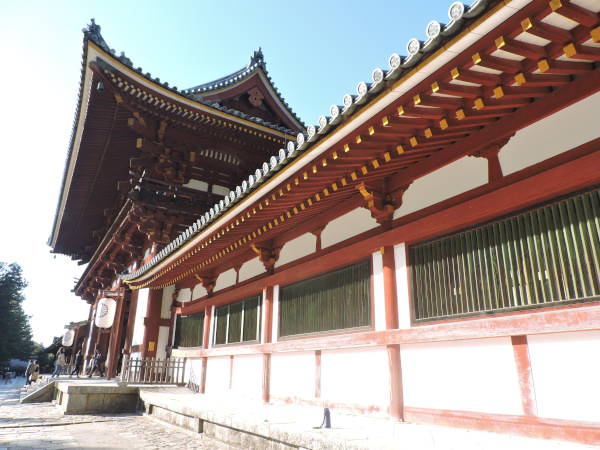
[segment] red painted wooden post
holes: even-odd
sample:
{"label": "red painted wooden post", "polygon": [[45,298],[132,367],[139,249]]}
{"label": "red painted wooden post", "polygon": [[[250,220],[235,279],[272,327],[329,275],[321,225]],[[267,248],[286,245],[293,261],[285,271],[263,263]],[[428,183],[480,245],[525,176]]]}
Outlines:
{"label": "red painted wooden post", "polygon": [[[205,308],[203,335],[202,349],[209,349],[210,339],[210,326],[212,317],[212,305]],[[199,393],[205,393],[206,386],[207,366],[208,357],[202,357],[201,376],[200,380]],[[182,382],[183,380],[183,374],[182,376]]]}
{"label": "red painted wooden post", "polygon": [[[264,298],[264,322],[263,326],[264,334],[264,343],[270,343],[272,339],[273,303],[274,287],[272,286],[267,286],[264,290],[265,293]],[[263,366],[262,389],[262,399],[264,403],[268,403],[270,399],[270,386],[271,364],[271,353],[263,353]]]}
{"label": "red painted wooden post", "polygon": [[521,400],[524,414],[531,416],[537,416],[537,405],[531,365],[528,348],[527,336],[522,335],[518,336],[511,336],[511,340],[514,354],[519,382],[521,396]]}
{"label": "red painted wooden post", "polygon": [[321,350],[315,350],[315,398],[320,398],[321,396]]}
{"label": "red painted wooden post", "polygon": [[[395,273],[395,269],[394,248],[392,246],[382,247],[383,276],[386,325],[386,329],[396,329],[398,325],[397,296]],[[401,361],[400,356],[400,345],[387,345],[390,380],[390,415],[397,420],[404,420],[404,412]]]}
{"label": "red painted wooden post", "polygon": [[[162,300],[162,289],[150,290],[148,296],[148,302],[146,316],[144,319],[144,330],[142,347],[141,349],[142,357],[155,357],[158,338]],[[149,347],[151,342],[154,344],[151,350]]]}
{"label": "red painted wooden post", "polygon": [[266,352],[263,356],[263,366],[262,389],[262,401],[267,404],[270,400],[270,383],[271,361],[271,354]]}

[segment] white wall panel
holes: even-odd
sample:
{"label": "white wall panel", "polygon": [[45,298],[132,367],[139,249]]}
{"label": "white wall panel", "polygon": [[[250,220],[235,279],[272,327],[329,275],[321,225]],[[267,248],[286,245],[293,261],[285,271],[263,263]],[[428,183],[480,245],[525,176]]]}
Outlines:
{"label": "white wall panel", "polygon": [[411,184],[403,196],[401,207],[394,212],[394,219],[398,218],[458,195],[485,184],[488,182],[488,164],[486,158],[464,157],[416,180]]}
{"label": "white wall panel", "polygon": [[358,208],[328,223],[322,232],[321,237],[321,247],[325,248],[355,236],[378,226],[377,222],[371,216],[370,212],[365,208]]}
{"label": "white wall panel", "polygon": [[239,273],[239,281],[241,282],[266,272],[266,270],[263,263],[257,257],[253,259],[244,263],[241,267]]}
{"label": "white wall panel", "polygon": [[425,408],[470,411],[501,414],[522,415],[522,408],[519,385],[514,354],[510,338],[479,339],[475,340],[401,345],[401,356],[404,399],[406,406]]}
{"label": "white wall panel", "polygon": [[373,291],[374,317],[374,327],[376,331],[381,331],[386,329],[385,300],[383,272],[383,264],[381,252],[376,252],[372,254]]}
{"label": "white wall panel", "polygon": [[167,357],[166,350],[166,346],[169,345],[168,340],[169,330],[169,326],[160,326],[159,329],[156,351],[156,358],[160,359],[164,359]]}
{"label": "white wall panel", "polygon": [[186,362],[184,380],[187,384],[190,382],[199,387],[201,382],[202,366],[202,358],[189,358]]}
{"label": "white wall panel", "polygon": [[600,128],[598,124],[598,111],[600,107],[600,92],[592,96],[529,126],[517,132],[499,152],[499,158],[504,176],[505,175],[515,172],[562,153],[596,138],[600,137]]}
{"label": "white wall panel", "polygon": [[316,250],[316,236],[310,233],[307,233],[286,243],[281,250],[278,261],[276,262],[275,267],[279,267],[285,264],[296,260],[315,252]]}
{"label": "white wall panel", "polygon": [[192,292],[192,300],[195,300],[199,298],[203,297],[207,295],[207,291],[206,290],[202,285],[203,284],[199,283],[194,288]]}
{"label": "white wall panel", "polygon": [[163,288],[161,308],[161,313],[160,317],[163,319],[170,319],[171,315],[171,311],[170,309],[172,305],[173,301],[173,295],[175,290],[175,286],[174,285]]}
{"label": "white wall panel", "polygon": [[[191,288],[186,288],[179,290],[177,298],[178,303],[179,302],[184,303],[188,302],[192,300],[192,292]],[[163,300],[164,302],[164,297]]]}
{"label": "white wall panel", "polygon": [[282,397],[294,399],[310,399],[314,398],[315,390],[315,356],[314,352],[291,352],[289,353],[282,353],[272,354],[271,359],[271,376],[270,383],[271,395],[278,397]]}
{"label": "white wall panel", "polygon": [[397,296],[398,320],[399,329],[406,329],[411,327],[411,316],[409,292],[409,283],[407,263],[406,252],[406,248],[404,243],[394,246],[395,264],[395,269]]}
{"label": "white wall panel", "polygon": [[143,321],[146,315],[148,300],[149,290],[148,288],[138,289],[138,294],[136,311],[133,334],[132,339],[132,345],[141,345],[143,341],[144,328]]}
{"label": "white wall panel", "polygon": [[527,336],[539,417],[586,421],[600,422],[600,331],[583,331],[544,335],[533,335]]}
{"label": "white wall panel", "polygon": [[236,273],[234,269],[229,270],[222,273],[218,276],[216,284],[213,291],[215,292],[217,291],[234,285],[236,280]]}
{"label": "white wall panel", "polygon": [[206,386],[206,393],[210,394],[223,391],[229,391],[230,373],[230,356],[224,356],[222,357],[218,357],[208,358],[207,363]]}
{"label": "white wall panel", "polygon": [[232,389],[238,396],[257,398],[262,398],[263,358],[262,354],[257,355],[247,355],[235,356],[233,362],[233,368]]}
{"label": "white wall panel", "polygon": [[330,350],[323,350],[321,356],[321,391],[323,400],[368,405],[378,405],[383,409],[388,408],[390,399],[389,394],[389,366],[386,349],[381,347],[361,348]]}

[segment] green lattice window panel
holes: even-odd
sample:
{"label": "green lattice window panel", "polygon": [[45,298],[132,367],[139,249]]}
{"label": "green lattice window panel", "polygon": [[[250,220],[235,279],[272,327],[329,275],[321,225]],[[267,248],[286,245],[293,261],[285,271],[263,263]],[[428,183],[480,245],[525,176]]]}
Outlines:
{"label": "green lattice window panel", "polygon": [[596,190],[557,201],[529,211],[425,243],[410,247],[413,306],[413,316],[416,321],[485,314],[579,302],[598,300],[600,294],[600,192]]}
{"label": "green lattice window panel", "polygon": [[312,333],[324,332],[371,326],[371,270],[370,261],[369,260],[287,286],[282,287],[280,293],[279,316],[279,333],[281,337]]}
{"label": "green lattice window panel", "polygon": [[202,346],[204,327],[204,321],[205,313],[201,312],[190,316],[177,316],[174,347],[176,348],[181,347],[198,347]]}
{"label": "green lattice window panel", "polygon": [[216,308],[213,341],[214,345],[232,344],[234,343],[260,341],[260,296],[254,296],[238,302]]}

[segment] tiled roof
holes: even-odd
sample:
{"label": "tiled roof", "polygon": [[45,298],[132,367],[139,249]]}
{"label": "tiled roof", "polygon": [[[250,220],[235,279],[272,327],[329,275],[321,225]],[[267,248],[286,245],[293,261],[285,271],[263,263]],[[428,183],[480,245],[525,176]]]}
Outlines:
{"label": "tiled roof", "polygon": [[[73,151],[78,122],[81,111],[85,78],[88,47],[88,41],[92,42],[126,66],[153,83],[205,106],[286,134],[290,136],[296,136],[297,132],[286,127],[275,125],[262,119],[221,105],[213,101],[206,101],[189,90],[179,91],[176,86],[170,87],[168,82],[161,82],[159,77],[153,78],[150,73],[143,73],[142,67],[134,68],[132,61],[122,52],[118,57],[115,50],[109,47],[101,34],[101,28],[92,17],[87,27],[82,30],[84,37],[83,43],[81,75],[76,111],[71,132],[70,147],[65,159],[61,187],[61,191],[63,190],[67,179],[69,164]],[[199,86],[193,89],[201,89],[205,86],[219,84],[224,80],[229,80],[238,76],[248,76],[255,71],[258,67],[262,68],[266,75],[266,66],[260,49],[253,54],[247,67],[233,74],[216,81]],[[47,244],[52,247],[55,241],[59,217],[60,201],[58,201],[52,228]],[[279,95],[279,98],[296,120],[304,127],[303,122],[297,117]],[[73,257],[79,257],[82,255],[69,255]],[[274,90],[278,92],[276,88],[271,84]]]}
{"label": "tiled roof", "polygon": [[265,163],[252,174],[223,200],[216,204],[203,216],[149,261],[133,273],[119,275],[124,281],[136,280],[183,246],[245,197],[255,190],[266,180],[297,157],[300,152],[304,152],[325,136],[329,134],[341,123],[344,116],[352,116],[358,112],[381,92],[388,82],[398,80],[422,60],[439,49],[445,38],[453,36],[463,29],[468,21],[481,15],[493,0],[475,0],[471,6],[467,7],[461,2],[453,2],[448,11],[449,23],[443,24],[432,20],[426,27],[427,39],[424,41],[414,38],[407,43],[406,50],[409,56],[401,56],[395,53],[389,57],[389,69],[385,70],[376,67],[372,74],[372,82],[358,82],[356,94],[346,94],[343,98],[342,105],[332,105],[328,115],[321,115],[318,120],[318,125],[308,125],[306,134],[298,133],[296,143],[289,141],[286,149],[280,149],[279,154],[271,157],[269,162]]}
{"label": "tiled roof", "polygon": [[[87,27],[82,30],[86,40],[90,40],[128,67],[147,79],[173,92],[186,97],[201,104],[215,109],[259,124],[288,134],[295,135],[296,133],[292,130],[266,122],[264,120],[236,110],[225,107],[214,101],[205,101],[198,93],[203,92],[207,93],[224,85],[233,83],[247,77],[256,71],[260,66],[267,75],[266,66],[261,50],[255,51],[246,67],[235,73],[214,81],[189,89],[180,90],[175,86],[170,86],[168,82],[161,82],[160,77],[153,78],[149,72],[144,73],[141,67],[134,68],[132,61],[122,52],[118,57],[115,50],[110,48],[100,33],[101,27],[95,23],[95,19],[91,19],[91,23]],[[282,102],[294,116],[299,123],[303,123],[300,119],[296,117],[287,104],[279,97]],[[278,93],[275,87],[272,88]]]}
{"label": "tiled roof", "polygon": [[282,97],[278,89],[274,86],[271,78],[268,74],[266,67],[266,63],[260,46],[251,56],[247,65],[239,70],[228,75],[207,83],[201,84],[191,88],[182,91],[183,94],[190,94],[197,98],[201,98],[216,91],[238,84],[243,80],[250,77],[260,69],[263,71],[273,90],[277,95],[279,99],[288,111],[292,114],[295,119],[305,127],[304,123],[300,119],[293,111],[292,109]]}

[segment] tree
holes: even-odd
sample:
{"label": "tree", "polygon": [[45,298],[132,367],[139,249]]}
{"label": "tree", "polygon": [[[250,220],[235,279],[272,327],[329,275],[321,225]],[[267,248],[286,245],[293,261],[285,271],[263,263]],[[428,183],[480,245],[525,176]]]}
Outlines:
{"label": "tree", "polygon": [[0,262],[0,361],[7,361],[12,358],[27,359],[31,357],[34,353],[34,344],[32,340],[32,331],[29,322],[30,316],[25,315],[22,305],[24,299],[23,290],[26,288],[27,284],[22,275],[22,271],[19,265],[15,263],[11,264]]}

